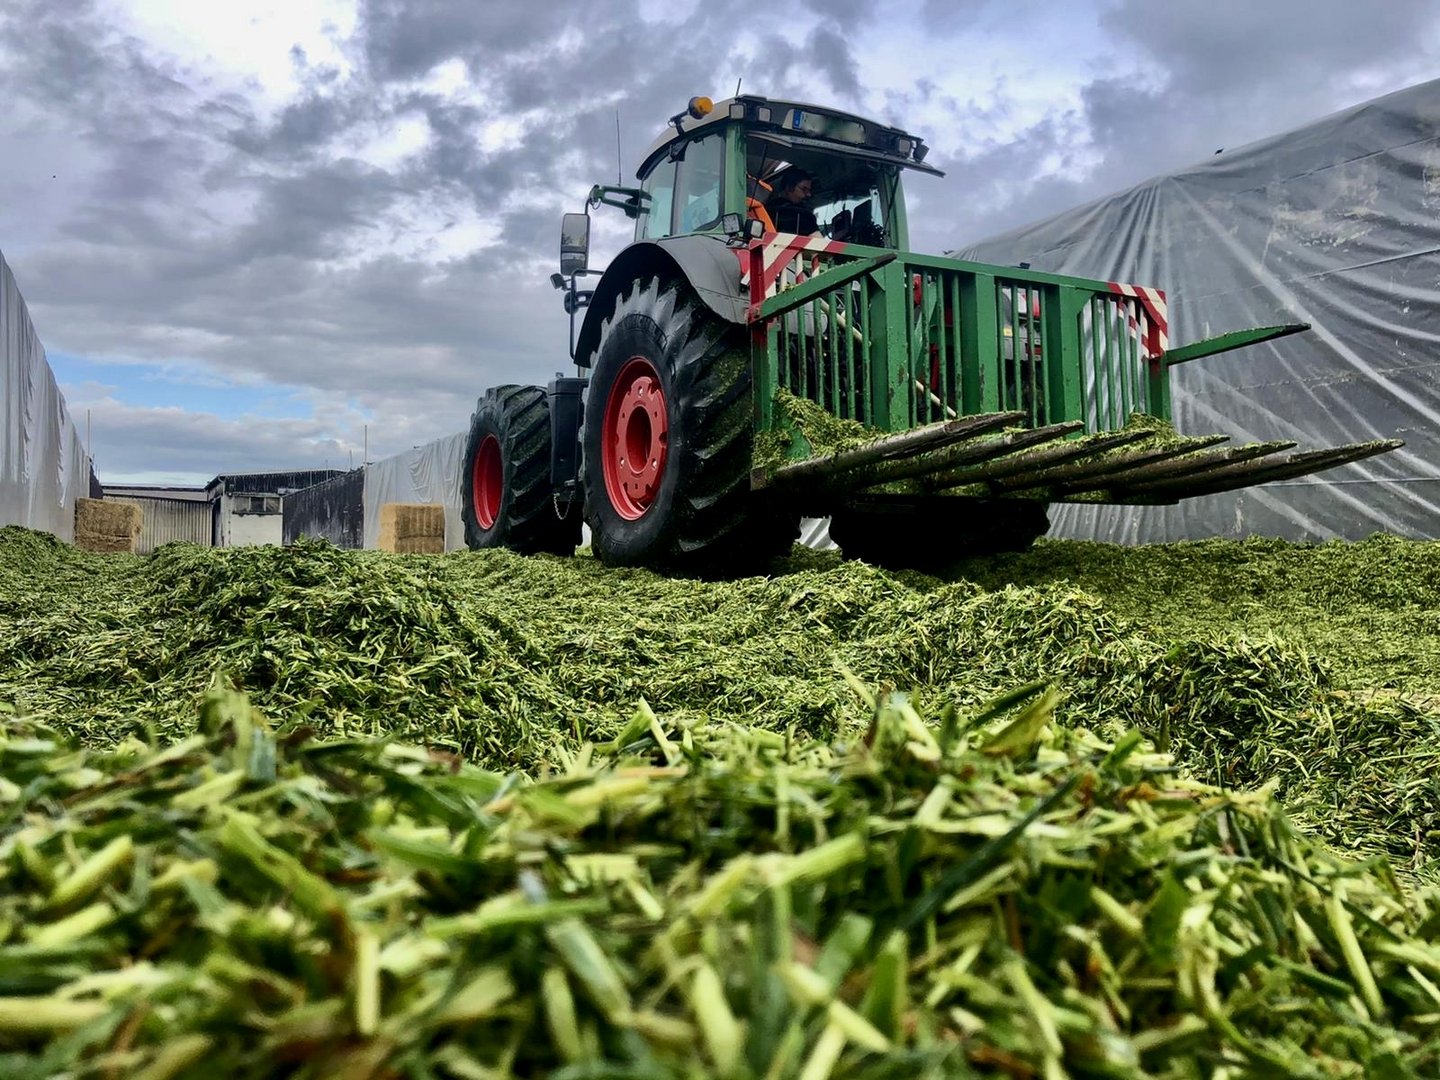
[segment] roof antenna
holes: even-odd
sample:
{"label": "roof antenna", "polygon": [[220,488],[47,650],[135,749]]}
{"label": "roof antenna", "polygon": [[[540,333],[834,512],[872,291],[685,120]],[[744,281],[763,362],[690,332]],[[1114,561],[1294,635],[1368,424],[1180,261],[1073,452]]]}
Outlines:
{"label": "roof antenna", "polygon": [[743,76],[738,78],[737,79],[737,85],[734,97],[740,97],[740,92],[741,84],[743,80]]}
{"label": "roof antenna", "polygon": [[616,124],[617,148],[617,186],[623,186],[623,157],[621,148],[620,115],[618,107],[615,112]]}

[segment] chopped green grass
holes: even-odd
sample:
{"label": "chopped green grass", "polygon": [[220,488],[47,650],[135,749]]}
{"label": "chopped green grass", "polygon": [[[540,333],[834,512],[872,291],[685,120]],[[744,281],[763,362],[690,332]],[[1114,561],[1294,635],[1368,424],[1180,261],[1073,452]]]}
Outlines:
{"label": "chopped green grass", "polygon": [[149,557],[87,555],[35,532],[0,531],[0,812],[0,1075],[241,1076],[796,1076],[1429,1077],[1440,1071],[1440,929],[1430,891],[1440,825],[1440,726],[1434,657],[1440,649],[1440,546],[1379,537],[1361,544],[1203,543],[1140,548],[1044,541],[1027,554],[971,560],[948,582],[799,550],[762,578],[703,583],[572,560],[491,552],[430,557],[344,552],[322,543],[219,551],[172,545]]}

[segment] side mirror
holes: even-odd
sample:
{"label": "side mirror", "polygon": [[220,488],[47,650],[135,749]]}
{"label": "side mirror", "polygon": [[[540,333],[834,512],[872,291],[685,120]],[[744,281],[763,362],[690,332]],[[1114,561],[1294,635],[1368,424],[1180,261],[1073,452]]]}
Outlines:
{"label": "side mirror", "polygon": [[588,269],[588,255],[590,219],[587,213],[568,213],[563,215],[562,221],[560,251],[560,273],[567,277],[572,276]]}

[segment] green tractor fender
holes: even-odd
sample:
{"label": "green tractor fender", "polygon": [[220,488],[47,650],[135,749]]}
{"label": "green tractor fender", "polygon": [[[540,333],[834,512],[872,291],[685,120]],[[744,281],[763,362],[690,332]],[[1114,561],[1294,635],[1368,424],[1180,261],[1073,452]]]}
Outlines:
{"label": "green tractor fender", "polygon": [[644,240],[628,245],[605,269],[590,299],[576,344],[575,359],[580,368],[588,368],[599,341],[601,326],[613,311],[617,299],[639,282],[654,277],[684,280],[708,309],[727,322],[742,324],[746,321],[747,302],[740,286],[741,257],[745,249],[732,246],[723,236],[708,234],[690,234],[655,240]]}

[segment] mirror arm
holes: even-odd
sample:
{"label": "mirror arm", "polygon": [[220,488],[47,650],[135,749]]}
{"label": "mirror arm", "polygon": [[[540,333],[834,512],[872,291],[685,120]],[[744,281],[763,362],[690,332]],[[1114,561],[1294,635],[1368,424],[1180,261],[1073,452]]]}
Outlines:
{"label": "mirror arm", "polygon": [[[569,316],[570,329],[569,342],[569,352],[572,362],[576,362],[576,313],[588,307],[596,290],[578,290],[577,285],[577,278],[583,274],[599,276],[604,272],[587,269],[571,276],[568,280],[568,290],[563,299],[563,305]],[[552,284],[561,276],[557,274],[551,277]],[[556,284],[557,289],[562,286]]]}
{"label": "mirror arm", "polygon": [[589,207],[607,206],[620,209],[629,218],[636,218],[639,214],[643,203],[651,199],[651,195],[641,189],[607,185],[595,185],[590,191],[587,201]]}

